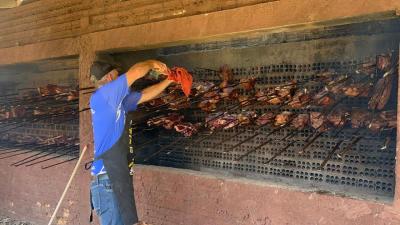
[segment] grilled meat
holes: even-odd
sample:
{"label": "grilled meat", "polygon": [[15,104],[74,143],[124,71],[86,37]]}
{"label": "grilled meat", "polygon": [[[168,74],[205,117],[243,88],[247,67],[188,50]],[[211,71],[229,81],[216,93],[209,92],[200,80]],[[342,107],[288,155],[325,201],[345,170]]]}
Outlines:
{"label": "grilled meat", "polygon": [[298,109],[303,107],[309,103],[311,99],[311,97],[307,90],[308,89],[304,89],[296,92],[292,99],[288,104],[290,107]]}
{"label": "grilled meat", "polygon": [[171,129],[173,128],[175,124],[180,123],[183,119],[185,117],[176,113],[171,113],[167,115],[163,115],[152,118],[147,121],[147,125],[150,126],[162,126],[167,129]]}
{"label": "grilled meat", "polygon": [[254,89],[256,82],[256,78],[252,77],[250,78],[244,78],[240,79],[240,85],[244,90],[249,91]]}
{"label": "grilled meat", "polygon": [[251,104],[251,100],[253,100],[248,96],[247,96],[241,95],[243,96],[239,96],[238,99],[241,106],[247,106]]}
{"label": "grilled meat", "polygon": [[382,111],[379,115],[379,117],[385,121],[386,121],[387,125],[385,125],[389,128],[396,128],[397,126],[397,116],[396,111],[392,110],[388,111]]}
{"label": "grilled meat", "polygon": [[224,88],[227,87],[233,78],[233,74],[231,69],[226,65],[224,65],[220,68],[219,73],[219,75],[222,81],[220,85],[220,88]]}
{"label": "grilled meat", "polygon": [[319,112],[311,112],[310,115],[310,123],[313,128],[317,130],[323,132],[321,131],[326,131],[328,128],[327,120],[326,116]]}
{"label": "grilled meat", "polygon": [[200,128],[200,123],[193,124],[191,123],[176,123],[178,124],[174,125],[174,129],[178,132],[183,134],[185,137],[189,137],[197,133],[198,131],[199,126]]}
{"label": "grilled meat", "polygon": [[371,115],[368,111],[361,109],[353,109],[351,113],[351,127],[354,128],[359,128],[368,126],[371,120]]}
{"label": "grilled meat", "polygon": [[293,115],[293,113],[288,111],[283,111],[283,112],[277,115],[276,114],[275,121],[274,125],[276,126],[279,126],[287,124],[292,117]]}
{"label": "grilled meat", "polygon": [[219,129],[228,126],[228,124],[235,124],[239,123],[239,122],[236,115],[232,114],[225,113],[221,114],[220,112],[217,113],[209,114],[206,119],[206,126],[211,130]]}
{"label": "grilled meat", "polygon": [[309,123],[310,122],[310,118],[309,114],[303,113],[305,114],[298,114],[293,120],[291,124],[293,127],[300,130],[305,128]]}
{"label": "grilled meat", "polygon": [[246,125],[250,124],[253,120],[257,118],[257,113],[253,111],[244,111],[246,112],[241,112],[241,113],[237,115],[238,120],[241,125]]}
{"label": "grilled meat", "polygon": [[372,110],[382,110],[386,105],[389,100],[390,96],[393,86],[393,74],[391,73],[379,79],[377,83],[374,88],[372,96],[368,104],[368,108]]}
{"label": "grilled meat", "polygon": [[260,125],[264,125],[270,123],[272,123],[275,119],[275,114],[271,112],[266,112],[268,113],[265,113],[260,116],[256,119],[256,124],[260,126]]}
{"label": "grilled meat", "polygon": [[339,108],[329,113],[329,115],[327,117],[328,122],[333,126],[336,127],[342,127],[345,125],[346,121],[346,119],[349,113],[344,109],[340,108]]}
{"label": "grilled meat", "polygon": [[228,98],[230,100],[234,100],[238,99],[239,95],[239,90],[237,88],[231,87],[226,87],[228,88],[224,88],[220,94],[220,97],[223,98]]}
{"label": "grilled meat", "polygon": [[391,59],[392,55],[393,54],[390,53],[386,54],[378,55],[377,58],[376,65],[379,70],[384,71],[388,71],[390,69],[391,65]]}

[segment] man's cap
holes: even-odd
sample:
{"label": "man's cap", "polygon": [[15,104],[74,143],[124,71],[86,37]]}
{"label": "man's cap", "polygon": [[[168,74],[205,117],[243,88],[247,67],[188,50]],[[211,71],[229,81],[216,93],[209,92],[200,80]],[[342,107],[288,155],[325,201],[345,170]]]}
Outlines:
{"label": "man's cap", "polygon": [[114,69],[116,68],[110,64],[103,62],[99,61],[95,61],[91,66],[90,71],[90,75],[94,76],[97,80],[99,80],[108,73]]}

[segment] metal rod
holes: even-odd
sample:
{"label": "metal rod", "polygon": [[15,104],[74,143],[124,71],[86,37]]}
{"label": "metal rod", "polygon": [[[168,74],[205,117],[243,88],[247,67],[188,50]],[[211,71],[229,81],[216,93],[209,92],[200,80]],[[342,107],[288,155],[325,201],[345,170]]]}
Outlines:
{"label": "metal rod", "polygon": [[164,150],[171,146],[176,144],[182,140],[180,137],[179,139],[177,139],[171,143],[167,145],[160,148],[160,149],[153,153],[149,156],[144,159],[144,162],[146,162],[154,157],[160,153]]}
{"label": "metal rod", "polygon": [[[39,150],[41,151],[35,154],[18,161],[10,165],[17,166],[22,165],[25,161],[34,157],[38,155],[40,155],[47,152],[47,150],[52,148],[55,147],[55,148],[60,147],[56,144],[53,144],[49,145],[43,145],[44,149],[42,148]],[[37,146],[39,147],[35,147],[35,151],[36,151],[42,146]]]}
{"label": "metal rod", "polygon": [[345,149],[344,149],[338,152],[337,155],[340,158],[342,158],[344,153],[346,153],[350,151],[351,151],[352,147],[358,143],[363,137],[361,136],[356,137]]}
{"label": "metal rod", "polygon": [[71,159],[70,159],[57,163],[50,165],[42,167],[40,168],[42,169],[47,169],[55,166],[69,162],[75,160],[79,158],[80,157],[75,157]]}
{"label": "metal rod", "polygon": [[[248,151],[244,154],[240,156],[236,159],[235,160],[235,161],[239,161],[243,159],[245,157],[261,148],[272,141],[274,141],[275,140],[271,138],[266,141],[262,143],[254,148]],[[282,141],[294,134],[300,131],[295,130],[293,131],[292,131],[287,135],[281,139],[279,140]]]}
{"label": "metal rod", "polygon": [[298,154],[304,154],[305,150],[314,142],[325,132],[318,132],[306,145],[302,147],[302,149],[298,151]]}
{"label": "metal rod", "polygon": [[298,141],[299,140],[294,140],[290,142],[287,145],[282,148],[266,162],[264,163],[266,164],[270,163],[272,161],[277,157],[279,156],[284,152],[292,145]]}
{"label": "metal rod", "polygon": [[44,162],[54,159],[59,158],[68,154],[72,152],[79,152],[79,146],[78,149],[75,149],[67,151],[62,154],[55,156],[45,159],[38,161],[28,164],[24,165],[27,167],[38,164]]}
{"label": "metal rod", "polygon": [[[60,151],[64,151],[68,149],[70,149],[76,146],[74,145],[70,146],[67,147],[61,146],[51,151],[46,152],[46,154],[39,156],[24,162],[17,165],[19,165],[26,164],[37,160],[48,156],[52,154],[54,154]],[[30,164],[26,165],[24,166],[27,166],[32,165]],[[65,148],[62,148],[63,147]]]}
{"label": "metal rod", "polygon": [[340,148],[340,146],[343,142],[345,140],[342,140],[338,141],[332,149],[331,152],[330,150],[327,156],[321,164],[319,168],[321,171],[324,168],[328,161],[332,158],[335,153],[336,150]]}

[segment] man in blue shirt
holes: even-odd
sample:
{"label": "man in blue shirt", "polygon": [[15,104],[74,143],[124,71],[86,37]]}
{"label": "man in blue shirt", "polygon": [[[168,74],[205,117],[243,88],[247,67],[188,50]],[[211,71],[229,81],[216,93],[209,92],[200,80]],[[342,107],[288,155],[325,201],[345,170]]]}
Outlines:
{"label": "man in blue shirt", "polygon": [[137,80],[143,77],[151,70],[161,74],[168,74],[168,68],[164,63],[154,60],[148,60],[134,65],[125,73],[119,76],[117,70],[107,63],[99,62],[94,62],[91,68],[91,80],[95,84],[97,89],[92,95],[90,101],[94,139],[94,160],[91,171],[93,178],[91,185],[91,203],[97,214],[102,225],[129,225],[136,224],[138,221],[134,199],[132,179],[129,173],[127,156],[128,150],[128,136],[125,128],[126,124],[125,121],[126,113],[132,111],[136,110],[138,104],[151,100],[158,96],[162,91],[170,85],[173,81],[166,79],[139,92],[130,91],[130,86]]}

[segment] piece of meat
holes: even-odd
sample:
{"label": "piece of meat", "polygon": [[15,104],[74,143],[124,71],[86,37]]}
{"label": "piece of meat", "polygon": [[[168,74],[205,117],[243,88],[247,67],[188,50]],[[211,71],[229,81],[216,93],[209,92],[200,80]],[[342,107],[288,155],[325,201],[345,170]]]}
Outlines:
{"label": "piece of meat", "polygon": [[368,129],[375,133],[377,133],[381,131],[382,129],[386,127],[386,121],[385,121],[381,118],[378,116],[374,116],[376,117],[373,117],[371,121],[370,121],[368,125]]}
{"label": "piece of meat", "polygon": [[233,75],[232,70],[227,66],[229,65],[224,65],[220,68],[219,72],[219,75],[222,81],[220,85],[220,88],[224,88],[228,86],[229,84],[233,79]]}
{"label": "piece of meat", "polygon": [[23,106],[11,106],[10,111],[10,118],[20,118],[26,115],[27,111],[26,110]]}
{"label": "piece of meat", "polygon": [[313,98],[312,98],[316,105],[321,106],[326,106],[330,105],[334,103],[334,98],[331,96],[330,95],[328,89],[325,88],[319,92],[315,95],[314,94]]}
{"label": "piece of meat", "polygon": [[371,90],[371,86],[370,84],[365,82],[364,83],[360,83],[356,82],[355,83],[345,86],[342,89],[344,95],[351,97],[368,97]]}
{"label": "piece of meat", "polygon": [[238,97],[239,104],[242,106],[247,106],[251,104],[251,100],[253,100],[248,96],[242,95]]}
{"label": "piece of meat", "polygon": [[393,74],[391,73],[379,79],[374,88],[372,96],[369,102],[368,103],[368,108],[372,110],[382,110],[386,105],[389,100],[390,96],[393,86]]}
{"label": "piece of meat", "polygon": [[371,120],[371,114],[367,110],[361,109],[353,109],[351,113],[351,127],[354,128],[360,128],[368,126]]}
{"label": "piece of meat", "polygon": [[284,101],[281,97],[275,96],[271,96],[269,100],[267,102],[268,104],[273,105],[279,105],[283,103]]}
{"label": "piece of meat", "polygon": [[275,114],[272,112],[269,112],[265,113],[258,117],[255,122],[256,122],[256,124],[260,126],[263,125],[270,123],[273,123],[271,122],[275,121]]}
{"label": "piece of meat", "polygon": [[67,97],[67,101],[71,101],[78,100],[79,98],[79,92],[77,91],[70,91],[70,92]]}
{"label": "piece of meat", "polygon": [[237,88],[233,87],[226,87],[228,88],[223,88],[221,93],[220,91],[220,97],[222,98],[226,98],[230,100],[234,100],[238,99],[239,95],[239,90]]}
{"label": "piece of meat", "polygon": [[244,111],[246,112],[242,112],[237,115],[237,118],[240,124],[243,125],[247,125],[249,124],[257,118],[257,113],[254,111]]}
{"label": "piece of meat", "polygon": [[359,69],[356,70],[357,73],[362,73],[368,75],[374,74],[377,67],[376,66],[376,62],[371,61],[369,62],[368,62],[361,64]]}
{"label": "piece of meat", "polygon": [[[257,101],[262,102],[266,102],[269,98],[268,96],[270,95],[271,91],[271,90],[269,90],[265,89],[267,90],[262,90],[256,91],[255,96],[257,100]],[[272,92],[274,92],[274,90],[272,90]]]}
{"label": "piece of meat", "polygon": [[337,108],[339,109],[336,109],[330,113],[328,114],[327,119],[330,124],[335,127],[339,128],[344,126],[346,122],[346,119],[349,114],[346,110],[342,108]]}
{"label": "piece of meat", "polygon": [[304,113],[302,114],[298,114],[293,120],[291,124],[293,127],[299,130],[304,129],[310,122],[310,118],[309,114]]}
{"label": "piece of meat", "polygon": [[293,108],[297,109],[301,108],[305,106],[311,101],[311,97],[307,90],[308,89],[302,89],[304,90],[300,90],[295,93],[292,99],[287,105]]}
{"label": "piece of meat", "polygon": [[190,108],[191,105],[188,99],[187,98],[183,98],[183,99],[179,101],[175,101],[170,103],[168,108],[175,111],[187,108]]}
{"label": "piece of meat", "polygon": [[188,122],[186,123],[179,123],[175,125],[174,124],[174,129],[178,132],[183,134],[185,137],[189,137],[197,133],[198,131],[199,126],[200,128],[200,123],[193,124]]}
{"label": "piece of meat", "polygon": [[310,115],[310,123],[311,127],[312,127],[320,132],[325,131],[328,129],[327,119],[325,115],[324,115],[320,112],[311,112]]}
{"label": "piece of meat", "polygon": [[42,109],[36,108],[34,109],[33,110],[32,114],[36,116],[41,115],[45,115],[46,113],[46,111]]}
{"label": "piece of meat", "polygon": [[240,79],[240,85],[244,90],[249,91],[254,89],[256,82],[256,78],[252,77],[250,78],[244,78]]}
{"label": "piece of meat", "polygon": [[391,59],[392,55],[393,54],[390,53],[386,54],[378,55],[377,58],[376,65],[378,69],[382,71],[386,71],[390,70],[391,64]]}
{"label": "piece of meat", "polygon": [[167,115],[163,115],[152,118],[147,121],[147,125],[150,126],[162,126],[167,129],[171,129],[173,128],[175,124],[180,123],[183,119],[185,117],[176,113],[171,113]]}
{"label": "piece of meat", "polygon": [[209,114],[206,119],[206,125],[210,130],[221,129],[228,126],[234,126],[234,125],[239,123],[239,122],[236,115],[235,114],[231,114],[225,113],[221,114],[220,112],[217,113]]}
{"label": "piece of meat", "polygon": [[216,98],[214,97],[219,96],[219,93],[216,89],[215,91],[211,91],[204,94],[203,97],[205,99]]}
{"label": "piece of meat", "polygon": [[388,110],[390,111],[381,111],[383,112],[379,113],[379,117],[385,121],[386,121],[387,127],[390,128],[397,128],[397,116],[396,111],[392,110]]}
{"label": "piece of meat", "polygon": [[283,111],[283,112],[278,114],[277,116],[276,114],[275,121],[274,125],[277,126],[281,126],[287,124],[289,122],[293,115],[293,113],[288,111]]}
{"label": "piece of meat", "polygon": [[216,110],[217,108],[217,104],[219,100],[211,99],[209,100],[204,100],[199,103],[198,106],[202,111],[207,112],[211,112]]}
{"label": "piece of meat", "polygon": [[193,84],[192,88],[196,90],[196,95],[198,95],[209,91],[216,87],[217,86],[213,83],[208,81],[196,81],[198,82],[193,82]]}
{"label": "piece of meat", "polygon": [[276,87],[275,90],[276,93],[278,97],[284,98],[291,97],[292,94],[296,88],[296,83],[295,81],[291,81],[289,82],[284,84],[284,85]]}

